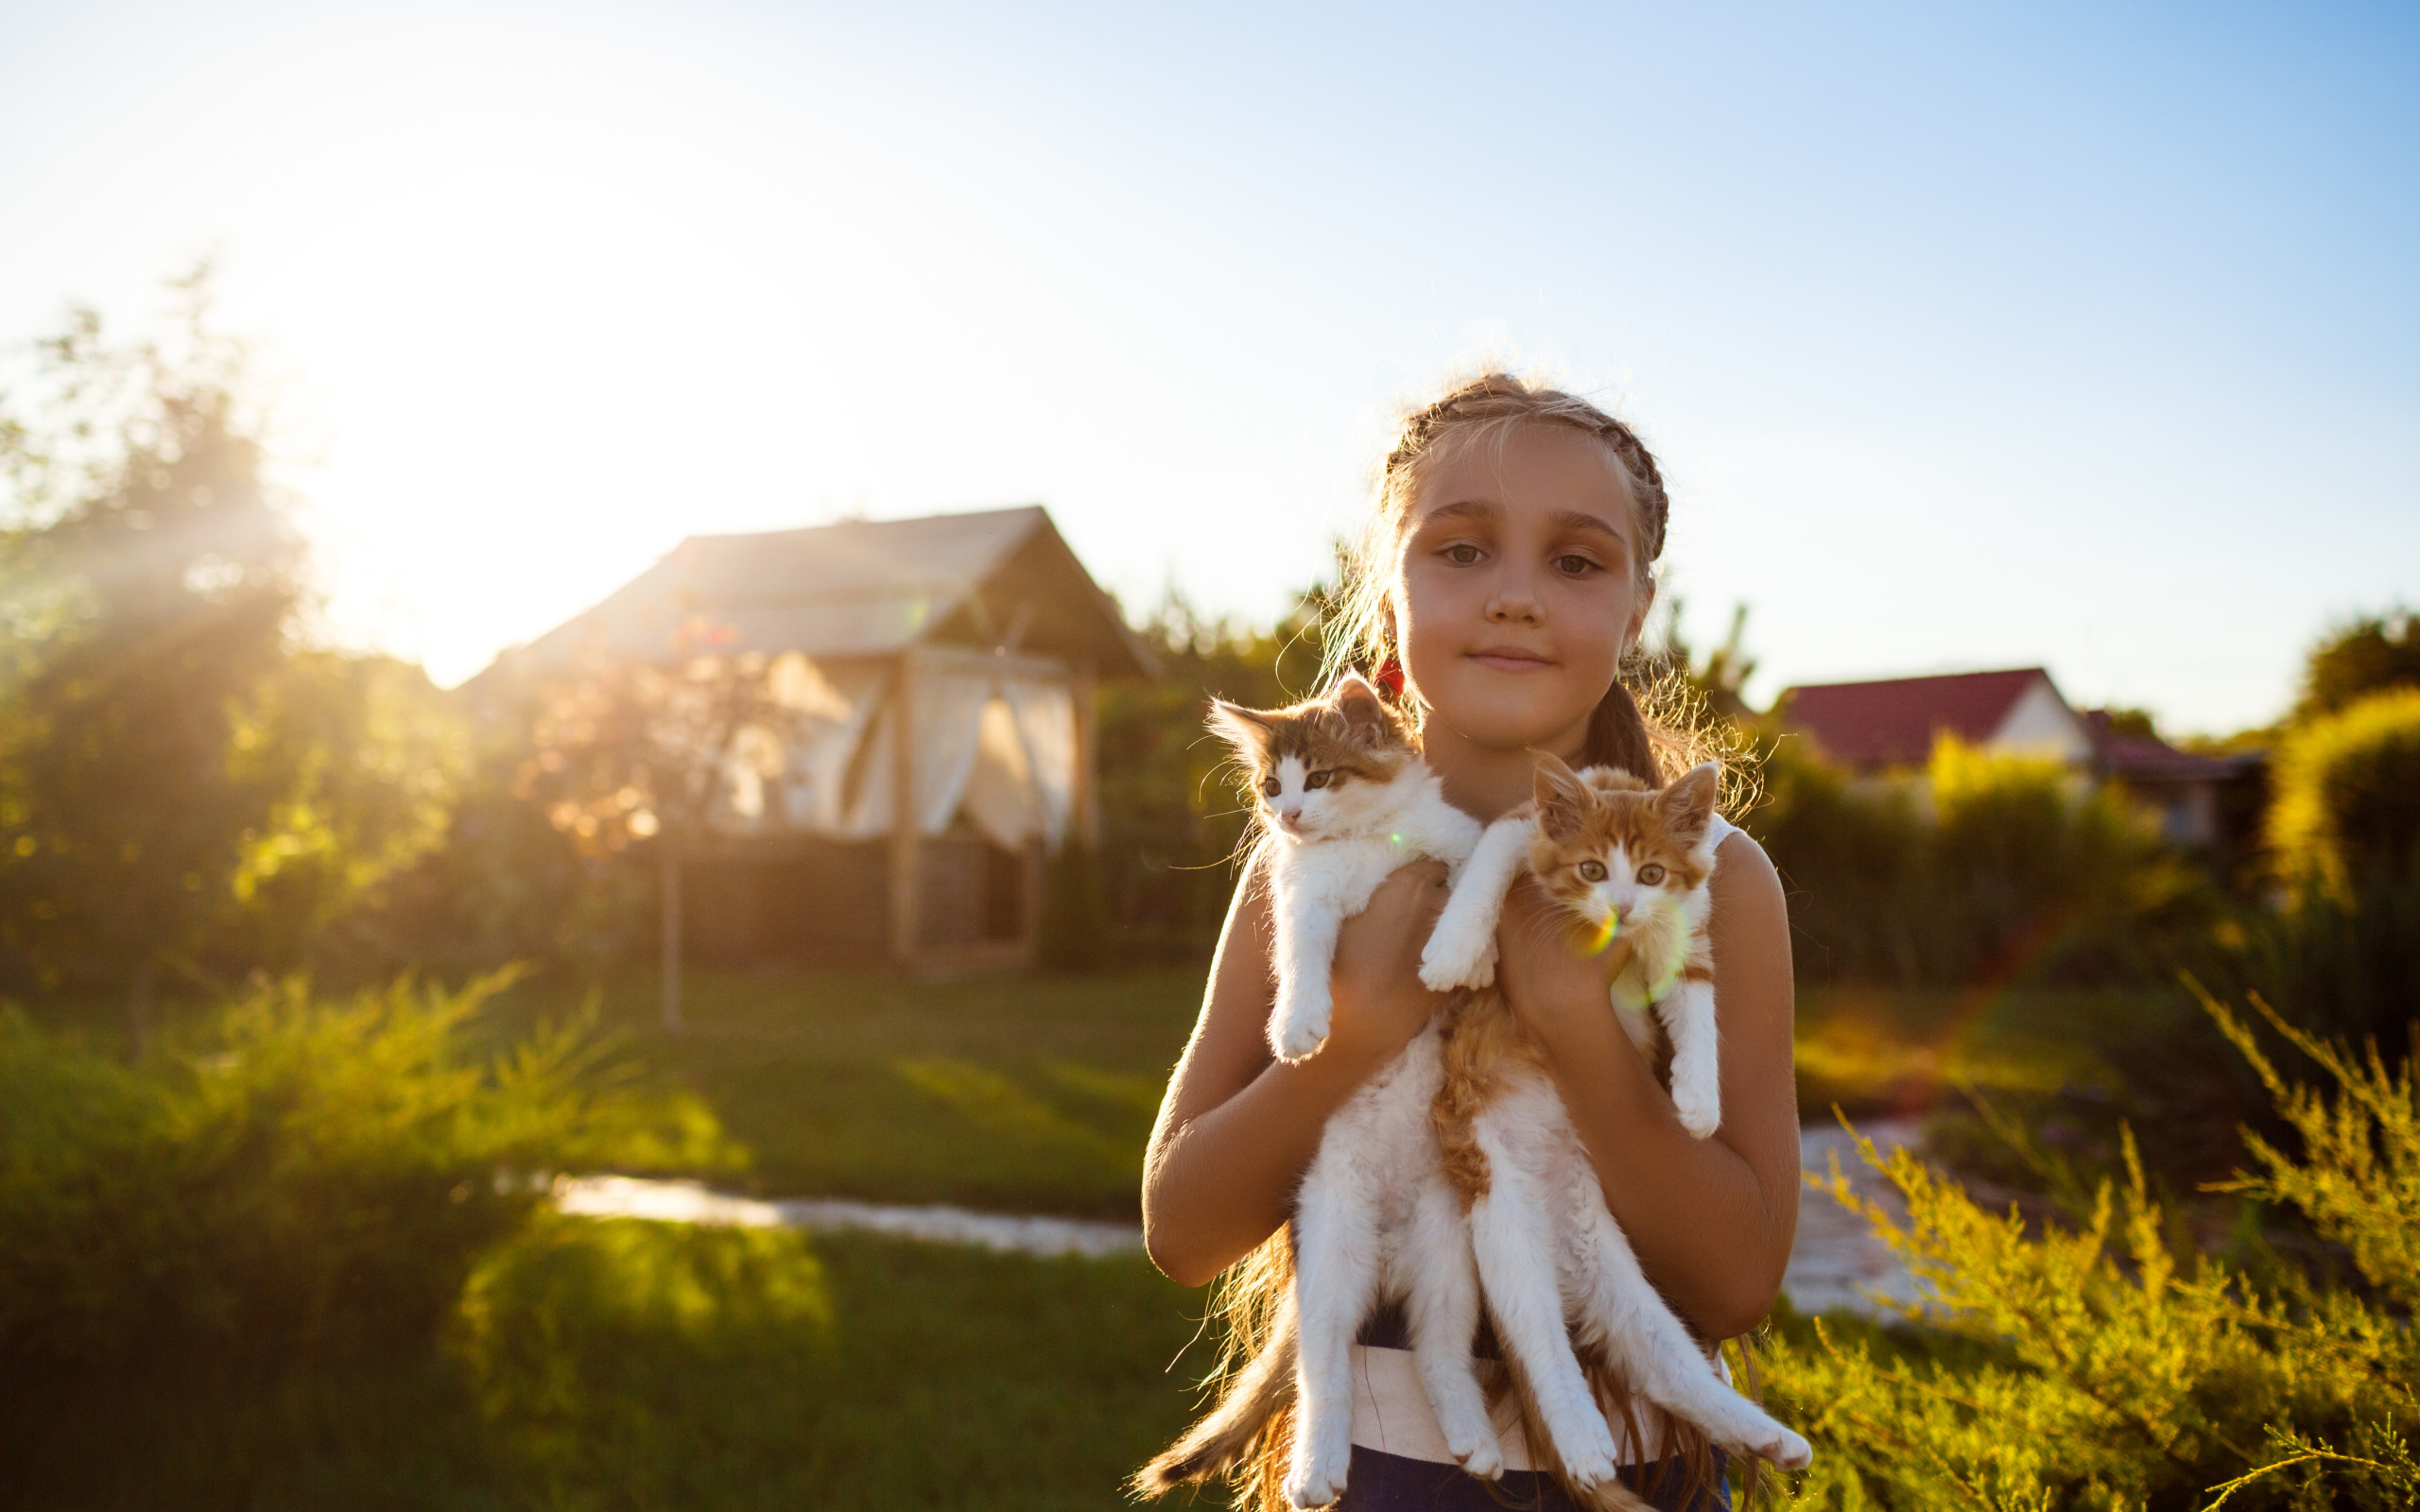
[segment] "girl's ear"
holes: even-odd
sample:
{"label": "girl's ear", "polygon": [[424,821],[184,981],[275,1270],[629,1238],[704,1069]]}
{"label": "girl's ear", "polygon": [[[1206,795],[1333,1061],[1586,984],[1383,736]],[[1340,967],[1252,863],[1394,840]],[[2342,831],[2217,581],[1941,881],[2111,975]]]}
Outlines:
{"label": "girl's ear", "polygon": [[1552,840],[1566,841],[1579,834],[1587,797],[1584,785],[1567,765],[1550,752],[1533,752],[1535,763],[1533,793],[1540,830]]}
{"label": "girl's ear", "polygon": [[1206,723],[1211,730],[1224,739],[1240,754],[1256,761],[1265,753],[1272,732],[1272,726],[1262,713],[1213,697]]}
{"label": "girl's ear", "polygon": [[1710,761],[1696,766],[1663,790],[1656,799],[1675,833],[1693,839],[1703,835],[1709,829],[1720,784],[1720,767]]}

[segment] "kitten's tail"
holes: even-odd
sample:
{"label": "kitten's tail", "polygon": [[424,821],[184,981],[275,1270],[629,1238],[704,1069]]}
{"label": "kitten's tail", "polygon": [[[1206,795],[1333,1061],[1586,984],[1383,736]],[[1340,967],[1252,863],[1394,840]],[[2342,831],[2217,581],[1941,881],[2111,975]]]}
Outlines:
{"label": "kitten's tail", "polygon": [[1243,1462],[1293,1395],[1298,1347],[1297,1314],[1290,1295],[1284,1302],[1275,1331],[1267,1347],[1236,1376],[1223,1400],[1173,1445],[1136,1472],[1130,1488],[1142,1497],[1157,1497],[1178,1487],[1213,1480]]}

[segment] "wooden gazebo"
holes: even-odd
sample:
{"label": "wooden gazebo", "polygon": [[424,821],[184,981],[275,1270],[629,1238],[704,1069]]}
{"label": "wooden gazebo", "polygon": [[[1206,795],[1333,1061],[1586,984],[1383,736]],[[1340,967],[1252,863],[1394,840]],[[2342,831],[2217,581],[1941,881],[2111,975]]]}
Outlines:
{"label": "wooden gazebo", "polygon": [[1072,835],[1089,844],[1098,833],[1095,693],[1102,679],[1150,675],[1153,660],[1039,507],[746,535],[694,537],[592,610],[506,658],[517,677],[544,677],[591,656],[666,660],[687,626],[711,625],[719,652],[764,654],[787,732],[770,747],[735,754],[713,823],[665,858],[666,1007],[677,1005],[679,962],[888,961],[923,973],[1014,967],[1032,960],[1046,855]]}

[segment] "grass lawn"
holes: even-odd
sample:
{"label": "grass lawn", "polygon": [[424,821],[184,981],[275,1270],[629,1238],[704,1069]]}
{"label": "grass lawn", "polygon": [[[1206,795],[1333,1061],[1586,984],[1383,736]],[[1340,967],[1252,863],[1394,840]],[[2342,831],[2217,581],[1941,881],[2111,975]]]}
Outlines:
{"label": "grass lawn", "polygon": [[[1164,1083],[1199,1007],[1201,971],[1171,968],[1099,977],[1014,977],[920,983],[880,974],[696,972],[688,985],[686,1033],[668,1037],[658,1028],[653,977],[631,976],[598,988],[601,1020],[627,1034],[640,1060],[700,1095],[755,1160],[737,1183],[769,1194],[829,1194],[904,1202],[949,1201],[986,1209],[1126,1218],[1135,1214],[1142,1151]],[[2031,1095],[2109,1080],[2094,1047],[2110,1028],[2148,1010],[2145,999],[2118,993],[1814,988],[1800,993],[1796,1058],[1802,1116],[1827,1121],[1835,1102],[1856,1118],[1923,1113],[1955,1100],[1960,1082],[1990,1093]],[[584,993],[568,984],[525,983],[498,1006],[508,1025],[576,1010]]]}
{"label": "grass lawn", "polygon": [[[896,1202],[951,1202],[983,1209],[1131,1219],[1136,1216],[1142,1155],[1160,1096],[1200,1005],[1201,971],[1179,968],[1087,977],[993,977],[924,984],[883,974],[693,972],[684,994],[686,1031],[674,1037],[658,1028],[654,978],[636,975],[597,988],[601,1022],[624,1033],[640,1061],[699,1094],[754,1160],[738,1182],[765,1194],[838,1195]],[[519,986],[496,1007],[504,1028],[577,1010],[586,994],[579,986],[538,979]]]}
{"label": "grass lawn", "polygon": [[1193,1334],[1201,1305],[1139,1261],[1042,1261],[864,1238],[555,1219],[489,1258],[473,1280],[442,1355],[271,1383],[147,1369],[141,1382],[9,1383],[9,1427],[0,1433],[0,1504],[28,1508],[862,1508],[1103,1509],[1124,1505],[1117,1483],[1182,1427],[1208,1346],[1198,1345],[1174,1373],[1163,1369]]}

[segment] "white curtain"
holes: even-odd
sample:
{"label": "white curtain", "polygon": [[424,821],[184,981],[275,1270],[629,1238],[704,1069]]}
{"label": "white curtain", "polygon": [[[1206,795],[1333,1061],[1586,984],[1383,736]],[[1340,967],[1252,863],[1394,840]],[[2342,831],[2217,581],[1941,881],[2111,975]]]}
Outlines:
{"label": "white curtain", "polygon": [[1014,850],[1046,830],[1026,746],[1009,701],[997,696],[987,699],[983,709],[978,754],[962,803],[972,822],[995,844]]}
{"label": "white curtain", "polygon": [[[792,715],[781,768],[783,784],[781,816],[789,826],[854,839],[883,833],[889,824],[890,778],[887,727],[869,735],[876,712],[883,708],[890,679],[878,671],[862,671],[833,678],[797,652],[778,658],[770,670],[772,696]],[[870,741],[880,748],[865,750],[856,804],[848,803],[847,782],[853,761]]]}
{"label": "white curtain", "polygon": [[[911,799],[916,824],[923,834],[942,834],[961,811],[991,841],[1012,850],[1037,838],[1055,850],[1066,833],[1075,789],[1077,739],[1072,692],[1063,684],[920,668],[910,682],[914,752]],[[727,820],[748,829],[773,823],[845,840],[872,838],[890,833],[894,809],[894,748],[897,720],[890,703],[892,679],[877,671],[830,675],[803,656],[790,652],[769,668],[772,693],[786,713],[784,730],[746,730],[727,758]]]}
{"label": "white curtain", "polygon": [[1072,691],[1064,684],[1035,681],[1005,681],[999,686],[1021,740],[1044,839],[1054,851],[1065,837],[1076,787],[1077,740],[1076,717]]}

